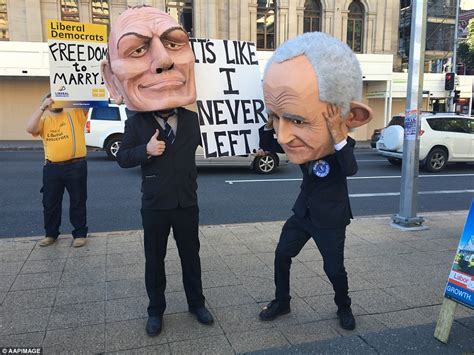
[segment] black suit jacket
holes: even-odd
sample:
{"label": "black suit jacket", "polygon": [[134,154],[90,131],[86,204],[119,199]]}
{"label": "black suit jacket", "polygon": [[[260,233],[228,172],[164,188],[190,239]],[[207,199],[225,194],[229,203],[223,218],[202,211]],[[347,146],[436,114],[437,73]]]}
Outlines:
{"label": "black suit jacket", "polygon": [[285,153],[275,137],[274,136],[275,132],[274,128],[265,130],[265,126],[263,126],[259,128],[259,147],[265,151],[275,153]]}
{"label": "black suit jacket", "polygon": [[197,205],[197,172],[195,160],[196,147],[201,143],[199,122],[196,113],[179,107],[178,112],[178,121],[176,137],[173,144],[167,143],[164,153],[160,156],[149,158],[146,152],[146,145],[157,129],[161,130],[159,137],[164,137],[163,130],[151,113],[147,112],[136,112],[125,121],[125,131],[121,145],[117,155],[117,161],[122,168],[129,168],[141,165],[142,179],[142,209],[173,209],[179,206],[186,207]]}
{"label": "black suit jacket", "polygon": [[354,175],[358,168],[354,153],[355,140],[348,136],[346,145],[339,151],[325,157],[321,158],[329,164],[329,173],[323,177],[319,177],[309,173],[309,163],[300,165],[303,175],[303,179],[300,193],[293,207],[294,213],[299,217],[303,218],[308,210],[313,225],[319,228],[339,228],[344,227],[349,224],[352,216],[348,193],[347,182],[346,176]]}

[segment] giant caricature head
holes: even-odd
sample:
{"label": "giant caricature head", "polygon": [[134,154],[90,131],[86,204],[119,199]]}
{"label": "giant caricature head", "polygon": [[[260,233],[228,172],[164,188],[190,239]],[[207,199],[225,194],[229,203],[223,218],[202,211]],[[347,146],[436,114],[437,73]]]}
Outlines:
{"label": "giant caricature head", "polygon": [[101,65],[102,75],[105,81],[106,86],[115,102],[120,103],[124,101],[129,109],[136,111],[153,111],[173,108],[194,103],[196,96],[194,74],[194,67],[195,57],[189,45],[189,39],[187,33],[176,22],[173,18],[166,13],[155,8],[142,6],[130,8],[121,14],[111,29],[108,46],[108,60],[104,60]]}
{"label": "giant caricature head", "polygon": [[314,32],[301,35],[282,44],[274,53],[267,64],[263,81],[264,98],[270,118],[273,118],[278,140],[290,160],[294,163],[300,164],[318,159],[334,152],[334,142],[322,113],[326,113],[328,104],[333,104],[340,108],[343,119],[340,130],[347,136],[348,129],[362,126],[372,119],[372,110],[360,102],[362,94],[362,74],[357,59],[348,46],[336,39],[324,33]]}

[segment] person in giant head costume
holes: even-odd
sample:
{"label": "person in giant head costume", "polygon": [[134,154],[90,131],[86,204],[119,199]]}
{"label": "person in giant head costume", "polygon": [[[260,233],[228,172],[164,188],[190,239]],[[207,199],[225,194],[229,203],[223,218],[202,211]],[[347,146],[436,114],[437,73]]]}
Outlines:
{"label": "person in giant head costume", "polygon": [[352,217],[348,194],[346,177],[357,173],[357,164],[353,152],[355,141],[347,135],[349,130],[364,125],[372,119],[372,110],[360,102],[362,94],[362,75],[358,61],[347,45],[324,33],[315,32],[301,35],[286,42],[277,49],[267,64],[263,81],[264,97],[268,115],[272,119],[278,140],[290,161],[300,165],[303,175],[301,190],[293,208],[293,214],[284,225],[275,253],[275,299],[260,312],[260,319],[267,321],[290,312],[290,267],[292,259],[299,253],[309,239],[313,238],[323,258],[325,272],[333,286],[340,325],[345,329],[355,329],[355,321],[351,309],[351,300],[348,294],[348,282],[344,264],[344,252],[345,230]]}
{"label": "person in giant head costume", "polygon": [[202,289],[198,231],[197,178],[195,151],[201,140],[199,124],[196,114],[181,107],[194,102],[196,97],[194,78],[194,55],[190,47],[187,33],[167,13],[151,7],[140,6],[127,9],[117,20],[111,29],[108,50],[108,58],[102,64],[102,74],[112,98],[119,103],[124,102],[135,113],[127,119],[122,144],[116,157],[120,167],[128,168],[141,165],[142,177],[142,222],[144,230],[145,263],[145,282],[149,300],[146,332],[150,337],[161,333],[164,312],[166,307],[165,293],[166,281],[164,263],[169,233],[172,227],[181,260],[184,287],[190,312],[196,315],[199,322],[208,325],[213,324],[213,317],[206,307]]}

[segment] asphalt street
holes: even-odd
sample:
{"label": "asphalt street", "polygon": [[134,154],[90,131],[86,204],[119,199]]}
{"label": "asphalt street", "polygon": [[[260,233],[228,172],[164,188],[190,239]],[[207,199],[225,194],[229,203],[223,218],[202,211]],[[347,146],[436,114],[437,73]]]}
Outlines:
{"label": "asphalt street", "polygon": [[[265,176],[256,174],[245,168],[212,167],[199,169],[199,186],[200,220],[202,225],[225,224],[284,220],[290,215],[292,205],[298,193],[302,174],[297,166],[291,164],[280,168],[277,173]],[[107,159],[104,152],[90,152],[88,156],[88,223],[91,232],[140,229],[140,168],[122,169],[115,163]],[[0,203],[2,207],[0,214],[0,237],[14,237],[42,235],[41,177],[43,153],[39,151],[0,151]],[[357,149],[356,154],[359,165],[359,173],[348,180],[354,216],[391,215],[399,212],[401,167],[393,166],[371,149]],[[440,174],[429,174],[421,171],[418,181],[417,210],[421,216],[423,212],[467,210],[474,195],[474,164],[454,164],[449,166]],[[69,234],[71,230],[67,214],[68,198],[65,194],[62,233]]]}

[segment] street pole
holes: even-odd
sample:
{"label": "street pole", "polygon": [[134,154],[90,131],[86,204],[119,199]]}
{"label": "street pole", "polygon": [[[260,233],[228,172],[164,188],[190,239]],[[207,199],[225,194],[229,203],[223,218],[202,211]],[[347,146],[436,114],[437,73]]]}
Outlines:
{"label": "street pole", "polygon": [[417,210],[418,176],[419,170],[419,132],[421,124],[420,117],[422,103],[424,64],[424,57],[426,37],[427,5],[427,0],[412,1],[412,10],[410,44],[407,93],[405,119],[403,151],[400,203],[400,212],[392,217],[393,225],[408,229],[419,229],[424,221],[424,218],[416,216]]}
{"label": "street pole", "polygon": [[[459,11],[459,0],[456,0],[456,9],[455,22],[454,41],[454,45],[452,61],[452,69],[451,71],[456,74],[454,76],[456,81],[457,71],[457,62],[456,64],[457,58],[458,37],[458,33]],[[450,95],[449,102],[449,111],[451,112],[455,112],[454,103],[453,91],[450,91],[449,94]]]}

